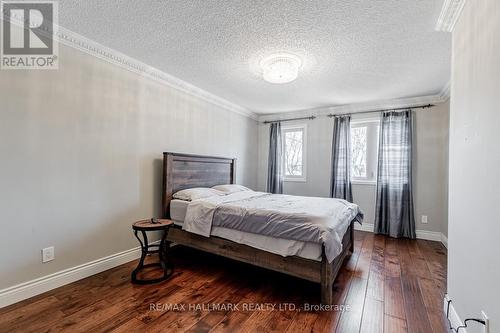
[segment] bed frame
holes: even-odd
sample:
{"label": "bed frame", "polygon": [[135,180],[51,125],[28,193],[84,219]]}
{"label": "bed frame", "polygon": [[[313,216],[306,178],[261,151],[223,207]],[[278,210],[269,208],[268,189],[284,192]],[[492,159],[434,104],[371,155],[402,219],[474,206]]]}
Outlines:
{"label": "bed frame", "polygon": [[[185,231],[177,226],[170,229],[167,236],[168,241],[250,264],[276,271],[321,284],[321,304],[332,304],[332,286],[345,258],[353,252],[354,238],[353,240],[354,220],[343,237],[343,251],[329,264],[326,258],[323,246],[322,262],[303,258],[296,256],[284,257],[225,239],[213,236],[208,238]],[[163,218],[170,218],[170,202],[174,193],[183,189],[195,187],[210,187],[222,184],[235,184],[236,159],[228,158],[182,154],[167,152],[164,154],[163,177]]]}

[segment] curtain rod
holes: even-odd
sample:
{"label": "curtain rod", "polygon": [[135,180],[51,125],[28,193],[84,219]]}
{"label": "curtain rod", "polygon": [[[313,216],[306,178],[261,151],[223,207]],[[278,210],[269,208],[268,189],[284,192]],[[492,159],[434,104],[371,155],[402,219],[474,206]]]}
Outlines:
{"label": "curtain rod", "polygon": [[[385,109],[372,110],[368,111],[360,112],[345,113],[337,114],[328,114],[327,117],[331,118],[336,116],[340,116],[357,114],[378,113],[386,111],[411,110],[409,109],[424,109],[431,108],[435,106],[434,104],[427,104],[425,105],[421,105],[405,107]],[[291,121],[300,120],[312,120],[316,118],[316,116],[308,116],[310,117],[291,118],[279,120],[265,121],[262,123],[267,124],[274,123]]]}
{"label": "curtain rod", "polygon": [[312,120],[316,118],[316,116],[309,116],[309,117],[291,118],[279,120],[267,121],[262,122],[265,124],[273,123],[284,122],[298,120]]}
{"label": "curtain rod", "polygon": [[431,108],[435,106],[434,104],[427,104],[425,105],[421,105],[406,107],[397,108],[385,109],[373,110],[361,112],[346,113],[338,114],[328,114],[327,116],[331,118],[337,116],[352,115],[357,114],[378,113],[388,111],[408,110],[413,109],[422,109]]}

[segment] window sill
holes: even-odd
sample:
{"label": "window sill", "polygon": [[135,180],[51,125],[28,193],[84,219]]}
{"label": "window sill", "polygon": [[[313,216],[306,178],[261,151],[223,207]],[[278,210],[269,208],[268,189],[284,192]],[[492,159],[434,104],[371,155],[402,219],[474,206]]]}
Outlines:
{"label": "window sill", "polygon": [[351,184],[354,185],[362,185],[375,186],[377,185],[377,181],[361,180],[351,180]]}
{"label": "window sill", "polygon": [[284,182],[305,182],[307,181],[306,178],[284,178]]}

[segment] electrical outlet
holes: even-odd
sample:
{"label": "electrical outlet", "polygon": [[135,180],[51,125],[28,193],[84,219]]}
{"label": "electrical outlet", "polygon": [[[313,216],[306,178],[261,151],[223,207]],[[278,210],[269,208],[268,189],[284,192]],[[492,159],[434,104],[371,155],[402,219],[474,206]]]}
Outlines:
{"label": "electrical outlet", "polygon": [[486,315],[484,311],[481,311],[482,318],[485,322],[485,325],[483,327],[483,331],[481,332],[486,333],[490,333],[489,326],[489,319],[487,315]]}
{"label": "electrical outlet", "polygon": [[42,263],[45,263],[51,261],[55,259],[55,251],[53,246],[51,247],[50,247],[42,249]]}
{"label": "electrical outlet", "polygon": [[428,216],[426,215],[422,215],[421,220],[421,221],[423,224],[427,224],[428,222]]}

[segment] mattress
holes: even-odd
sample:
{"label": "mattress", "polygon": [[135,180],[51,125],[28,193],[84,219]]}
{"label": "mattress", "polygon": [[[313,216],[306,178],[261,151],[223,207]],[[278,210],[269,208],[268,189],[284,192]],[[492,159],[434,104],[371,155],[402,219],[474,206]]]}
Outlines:
{"label": "mattress", "polygon": [[[321,244],[309,242],[304,242],[255,234],[222,227],[213,227],[211,231],[211,235],[229,240],[282,256],[297,256],[308,259],[319,261],[322,259],[322,248]],[[170,212],[171,218],[176,225],[182,226],[189,202],[175,199],[170,202]]]}

